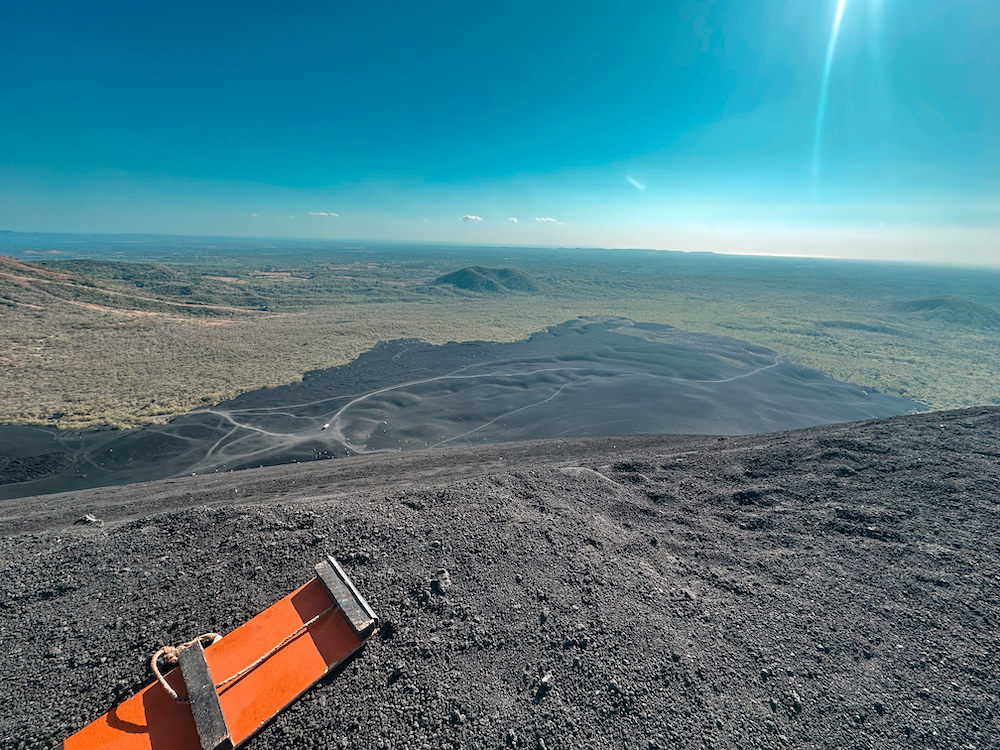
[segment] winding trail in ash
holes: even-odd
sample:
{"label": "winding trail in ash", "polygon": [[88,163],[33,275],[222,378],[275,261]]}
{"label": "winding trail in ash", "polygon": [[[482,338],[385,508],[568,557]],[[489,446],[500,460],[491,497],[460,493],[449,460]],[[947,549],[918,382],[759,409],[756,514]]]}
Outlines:
{"label": "winding trail in ash", "polygon": [[[583,372],[593,368],[575,367],[550,367],[531,370],[501,371],[497,370],[474,374],[461,374],[473,369],[502,366],[517,366],[528,362],[505,358],[467,365],[445,374],[426,378],[421,378],[363,392],[283,405],[279,407],[231,410],[227,411],[209,408],[198,411],[217,415],[239,428],[255,432],[281,440],[295,440],[302,432],[273,432],[236,419],[233,415],[238,414],[259,416],[281,415],[294,420],[305,420],[311,423],[308,433],[312,432],[319,418],[294,413],[294,409],[302,409],[328,402],[350,399],[347,403],[325,418],[329,430],[328,439],[337,443],[353,453],[360,454],[386,452],[391,449],[374,449],[356,444],[346,433],[345,416],[351,408],[381,394],[447,380],[465,380],[495,378],[519,378],[548,373]],[[429,447],[438,447],[477,433],[504,418],[550,402],[560,395],[566,387],[582,382],[585,378],[561,385],[556,392],[545,398],[507,411],[459,434],[445,438]],[[648,377],[665,379],[679,383],[720,384],[746,378],[778,366],[781,362],[781,357],[775,357],[772,363],[722,379],[685,378],[647,373]],[[207,459],[234,433],[231,431],[219,439],[206,453]]]}
{"label": "winding trail in ash", "polygon": [[[499,372],[484,373],[476,375],[462,375],[450,374],[423,379],[375,390],[354,399],[336,412],[331,418],[329,423],[333,438],[337,439],[352,451],[365,452],[373,452],[366,448],[360,449],[353,445],[344,434],[341,425],[342,418],[346,410],[355,405],[382,393],[404,389],[412,386],[450,379],[459,380],[481,379],[490,377],[505,378],[521,377],[550,372],[563,372],[586,369],[582,368],[564,367],[566,368],[546,368],[532,371],[511,373]],[[520,412],[534,404],[517,408],[485,423],[471,432],[477,431],[512,413]],[[568,384],[564,384],[556,394],[540,403],[550,401]]]}
{"label": "winding trail in ash", "polygon": [[385,342],[349,364],[305,374],[301,382],[243,394],[226,403],[196,409],[165,424],[128,430],[73,433],[23,428],[0,430],[0,478],[0,499],[36,494],[348,456],[554,437],[586,437],[614,434],[749,434],[901,414],[921,410],[915,401],[873,393],[788,362],[775,351],[734,339],[660,328],[652,339],[622,333],[622,324],[573,320],[513,343],[469,342],[439,345],[408,341]]}

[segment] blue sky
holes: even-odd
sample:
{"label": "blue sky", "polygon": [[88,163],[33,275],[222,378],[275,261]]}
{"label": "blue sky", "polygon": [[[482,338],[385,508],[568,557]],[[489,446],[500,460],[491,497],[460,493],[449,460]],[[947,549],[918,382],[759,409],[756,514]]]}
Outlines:
{"label": "blue sky", "polygon": [[[28,231],[122,231],[568,245],[894,258],[1000,264],[1000,4],[993,0],[696,0],[669,2],[346,3],[61,2],[8,7],[0,56],[0,228]],[[843,20],[832,52],[820,139],[816,138],[826,60],[839,4]]]}

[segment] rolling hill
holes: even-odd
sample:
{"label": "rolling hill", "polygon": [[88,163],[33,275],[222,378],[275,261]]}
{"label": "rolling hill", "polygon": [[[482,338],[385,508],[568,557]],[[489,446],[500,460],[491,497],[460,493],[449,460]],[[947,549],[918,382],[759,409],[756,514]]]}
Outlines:
{"label": "rolling hill", "polygon": [[927,320],[980,329],[1000,329],[1000,313],[984,305],[954,296],[938,296],[911,300],[896,303],[895,308],[900,311],[917,315]]}
{"label": "rolling hill", "polygon": [[487,268],[479,266],[469,266],[454,272],[441,276],[434,280],[433,284],[448,285],[468,291],[498,293],[512,292],[533,293],[539,292],[539,288],[536,282],[529,276],[523,272],[512,268]]}

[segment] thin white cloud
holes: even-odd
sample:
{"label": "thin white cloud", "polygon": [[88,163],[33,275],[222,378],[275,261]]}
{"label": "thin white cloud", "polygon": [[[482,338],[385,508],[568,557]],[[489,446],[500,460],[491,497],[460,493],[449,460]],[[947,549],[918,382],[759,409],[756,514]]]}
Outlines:
{"label": "thin white cloud", "polygon": [[251,213],[250,216],[253,217],[259,217],[259,214],[257,213]]}
{"label": "thin white cloud", "polygon": [[509,221],[516,224],[518,223],[518,218],[516,217],[509,217],[508,220]]}
{"label": "thin white cloud", "polygon": [[311,216],[322,216],[335,217],[339,217],[339,214],[334,212],[314,211],[310,211],[309,214]]}
{"label": "thin white cloud", "polygon": [[473,215],[463,215],[461,220],[466,223],[479,222],[484,221],[481,217]]}
{"label": "thin white cloud", "polygon": [[551,223],[562,226],[566,223],[551,217],[535,217],[535,222]]}
{"label": "thin white cloud", "polygon": [[630,175],[626,175],[625,180],[637,189],[641,191],[646,191],[646,185],[638,180],[634,177]]}

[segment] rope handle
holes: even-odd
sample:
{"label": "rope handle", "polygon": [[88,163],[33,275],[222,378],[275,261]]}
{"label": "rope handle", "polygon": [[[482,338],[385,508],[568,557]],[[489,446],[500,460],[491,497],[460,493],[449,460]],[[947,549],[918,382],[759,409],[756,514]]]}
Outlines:
{"label": "rope handle", "polygon": [[180,697],[177,693],[166,681],[157,664],[162,657],[169,665],[176,665],[179,660],[179,652],[188,647],[200,642],[204,645],[211,645],[222,639],[222,635],[215,633],[206,633],[178,646],[164,646],[155,652],[151,660],[150,666],[157,680],[173,700],[182,703],[190,703],[188,698]]}
{"label": "rope handle", "polygon": [[[215,633],[206,633],[179,646],[163,646],[153,656],[151,660],[151,668],[157,680],[172,699],[181,703],[190,703],[189,699],[180,696],[167,682],[160,670],[158,664],[161,658],[171,665],[177,664],[180,651],[199,642],[204,644],[211,645],[222,639],[222,635]],[[339,608],[339,604],[335,603],[306,622],[274,647],[251,664],[233,675],[218,683],[213,687],[217,690],[243,677],[294,640],[322,617]]]}

